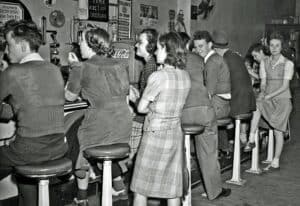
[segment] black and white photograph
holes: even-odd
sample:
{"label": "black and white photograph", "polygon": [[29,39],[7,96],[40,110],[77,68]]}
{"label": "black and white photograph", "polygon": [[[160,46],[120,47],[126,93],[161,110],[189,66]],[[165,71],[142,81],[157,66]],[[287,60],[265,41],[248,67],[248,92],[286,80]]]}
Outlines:
{"label": "black and white photograph", "polygon": [[0,0],[0,206],[300,206],[300,95],[300,0],[119,0]]}

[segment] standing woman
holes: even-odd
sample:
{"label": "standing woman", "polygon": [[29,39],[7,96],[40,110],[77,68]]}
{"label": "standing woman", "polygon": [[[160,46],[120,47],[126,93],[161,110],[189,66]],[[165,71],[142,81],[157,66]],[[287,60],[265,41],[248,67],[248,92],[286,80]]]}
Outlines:
{"label": "standing woman", "polygon": [[[111,53],[109,35],[105,30],[98,28],[83,31],[80,42],[80,50],[83,58],[88,60],[79,63],[76,56],[72,53],[69,54],[69,60],[72,69],[70,74],[69,81],[66,88],[65,96],[67,100],[72,101],[76,100],[79,95],[84,99],[88,101],[90,105],[86,112],[81,125],[78,130],[79,150],[79,154],[76,165],[76,169],[83,175],[77,179],[79,189],[77,199],[77,205],[87,205],[87,192],[89,173],[88,161],[83,156],[83,151],[88,148],[100,145],[107,145],[117,143],[128,143],[131,132],[132,120],[130,112],[127,104],[126,97],[129,92],[129,81],[126,69],[113,59],[109,57]],[[121,173],[121,169],[115,164],[112,165],[113,177],[119,177]]]}
{"label": "standing woman", "polygon": [[183,179],[182,175],[183,161],[183,136],[180,119],[183,107],[191,86],[189,75],[186,71],[182,70],[185,66],[186,59],[180,36],[174,32],[170,32],[159,37],[156,54],[157,63],[161,64],[161,67],[155,72],[151,74],[138,106],[138,111],[142,113],[147,113],[144,125],[144,131],[140,146],[137,155],[131,186],[131,190],[135,192],[134,199],[134,206],[147,206],[147,197],[166,198],[169,206],[180,206],[180,198],[183,193]]}
{"label": "standing woman", "polygon": [[257,111],[255,111],[251,122],[250,136],[247,145],[251,148],[255,147],[254,139],[254,135],[257,129],[259,120],[262,115],[272,128],[274,128],[274,132],[276,140],[275,153],[274,158],[270,164],[263,170],[278,169],[279,167],[279,161],[283,147],[284,139],[284,133],[287,129],[287,125],[290,113],[292,109],[291,98],[291,94],[289,86],[289,82],[292,78],[294,70],[294,64],[281,54],[283,42],[283,37],[278,33],[271,34],[269,44],[271,56],[264,59],[260,64],[261,91],[257,99]]}

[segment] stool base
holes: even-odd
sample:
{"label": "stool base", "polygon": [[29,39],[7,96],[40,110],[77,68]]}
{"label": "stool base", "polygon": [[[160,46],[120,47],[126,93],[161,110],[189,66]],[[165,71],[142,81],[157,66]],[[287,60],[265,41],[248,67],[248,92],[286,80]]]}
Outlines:
{"label": "stool base", "polygon": [[246,180],[242,179],[236,180],[230,179],[232,180],[227,180],[226,183],[235,185],[242,186],[246,183]]}
{"label": "stool base", "polygon": [[245,170],[245,172],[253,174],[261,174],[262,172],[262,170],[260,169],[255,169],[257,170],[251,169],[247,169],[249,170]]}

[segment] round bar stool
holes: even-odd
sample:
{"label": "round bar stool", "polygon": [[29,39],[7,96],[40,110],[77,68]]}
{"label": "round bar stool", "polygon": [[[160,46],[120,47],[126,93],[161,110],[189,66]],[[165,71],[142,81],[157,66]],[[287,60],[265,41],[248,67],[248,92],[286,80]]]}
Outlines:
{"label": "round bar stool", "polygon": [[84,151],[84,155],[87,159],[92,158],[97,161],[103,161],[103,169],[102,200],[102,206],[112,206],[112,179],[111,168],[112,160],[125,158],[129,155],[130,151],[129,145],[124,143],[120,143],[118,144],[106,145],[93,147],[89,148]]}
{"label": "round bar stool", "polygon": [[38,205],[41,206],[49,206],[49,179],[52,177],[56,177],[65,175],[71,172],[72,170],[72,161],[66,158],[60,158],[62,159],[53,160],[45,162],[38,164],[27,165],[21,166],[17,166],[15,167],[16,173],[26,177],[31,178],[37,179],[39,180],[38,187]]}
{"label": "round bar stool", "polygon": [[240,162],[240,127],[241,121],[246,120],[250,120],[252,116],[251,112],[246,114],[242,114],[234,116],[235,124],[235,134],[234,147],[234,151],[233,166],[232,177],[231,179],[226,181],[226,183],[238,185],[243,185],[246,181],[241,178],[241,174],[240,167],[241,163]]}
{"label": "round bar stool", "polygon": [[256,145],[254,149],[253,147],[252,153],[251,164],[251,168],[245,171],[245,172],[255,174],[261,174],[262,172],[259,166],[259,141],[258,128],[255,133],[255,145]]}
{"label": "round bar stool", "polygon": [[204,130],[204,127],[200,125],[192,124],[183,124],[182,127],[183,133],[184,131],[185,147],[185,155],[188,172],[188,192],[183,201],[182,205],[185,206],[191,206],[191,168],[190,157],[191,159],[190,150],[190,136],[193,135],[201,134]]}
{"label": "round bar stool", "polygon": [[232,124],[232,119],[229,117],[224,117],[226,118],[217,119],[217,126],[220,127],[224,127],[229,125]]}

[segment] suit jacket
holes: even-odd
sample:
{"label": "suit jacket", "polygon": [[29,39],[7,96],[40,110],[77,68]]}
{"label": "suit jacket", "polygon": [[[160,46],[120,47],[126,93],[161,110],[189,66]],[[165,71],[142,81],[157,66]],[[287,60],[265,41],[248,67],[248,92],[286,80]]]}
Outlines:
{"label": "suit jacket", "polygon": [[233,116],[240,114],[248,113],[254,111],[256,108],[256,103],[254,94],[251,82],[251,79],[247,70],[245,66],[243,58],[237,53],[230,50],[227,50],[224,54],[223,58],[228,66],[230,72],[231,88],[231,92],[230,109],[231,107],[230,115]]}
{"label": "suit jacket", "polygon": [[216,53],[213,53],[207,60],[205,64],[204,71],[204,83],[207,88],[210,95],[213,96],[217,94],[221,94],[230,93],[231,88],[230,81],[230,75],[228,67],[221,56]]}
{"label": "suit jacket", "polygon": [[187,108],[201,106],[211,106],[211,102],[210,102],[208,93],[207,89],[204,85],[203,73],[204,67],[204,63],[203,58],[196,54],[191,52],[187,52],[187,61],[185,70],[189,73],[191,81],[191,88],[185,104],[184,108]]}

